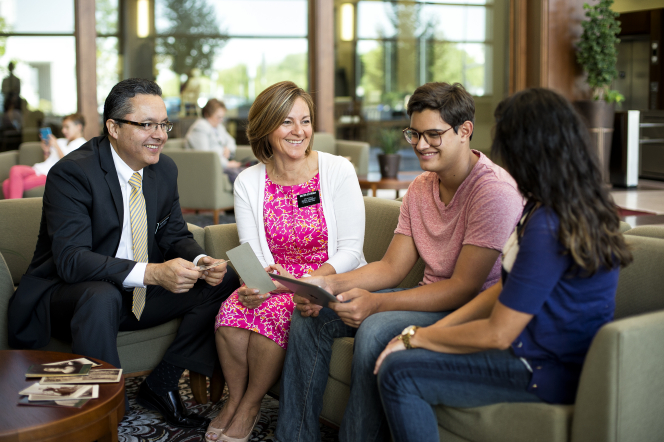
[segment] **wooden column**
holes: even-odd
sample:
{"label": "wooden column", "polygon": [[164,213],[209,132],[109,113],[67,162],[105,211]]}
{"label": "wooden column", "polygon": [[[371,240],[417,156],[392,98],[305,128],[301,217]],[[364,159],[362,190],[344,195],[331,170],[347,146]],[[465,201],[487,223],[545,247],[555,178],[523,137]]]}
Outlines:
{"label": "wooden column", "polygon": [[334,2],[329,0],[309,0],[309,27],[308,31],[309,51],[309,89],[315,105],[315,131],[325,132],[334,134],[334,17]]}
{"label": "wooden column", "polygon": [[588,0],[510,0],[510,94],[529,87],[545,87],[557,91],[571,101],[586,98],[588,91],[582,72],[576,61],[575,44],[582,32],[581,22],[584,18],[583,3]]}
{"label": "wooden column", "polygon": [[78,112],[84,116],[86,123],[83,136],[87,139],[97,136],[101,133],[97,108],[96,35],[95,0],[75,0],[75,31],[77,87],[77,102]]}

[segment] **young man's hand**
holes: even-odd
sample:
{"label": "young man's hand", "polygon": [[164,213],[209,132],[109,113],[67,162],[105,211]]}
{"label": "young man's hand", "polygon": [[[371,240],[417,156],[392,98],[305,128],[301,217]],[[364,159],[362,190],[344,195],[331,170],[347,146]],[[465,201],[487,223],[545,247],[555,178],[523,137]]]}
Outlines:
{"label": "young man's hand", "polygon": [[[311,303],[308,299],[295,295],[294,295],[293,299],[296,304],[296,308],[300,311],[301,316],[306,317],[317,317],[320,311],[323,307],[319,305]],[[304,282],[318,286],[331,293],[334,293],[326,278],[322,276],[313,276],[303,279]]]}
{"label": "young man's hand", "polygon": [[378,312],[378,306],[377,297],[379,294],[368,292],[370,291],[359,289],[354,289],[337,295],[337,299],[339,299],[340,303],[330,303],[329,306],[342,320],[345,324],[353,327],[358,328],[364,319],[373,314]]}

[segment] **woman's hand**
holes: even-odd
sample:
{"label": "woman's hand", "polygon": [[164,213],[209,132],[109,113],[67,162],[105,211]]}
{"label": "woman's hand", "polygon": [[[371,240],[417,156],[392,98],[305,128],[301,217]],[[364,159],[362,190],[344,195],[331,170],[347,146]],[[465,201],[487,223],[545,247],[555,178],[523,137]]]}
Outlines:
{"label": "woman's hand", "polygon": [[377,375],[379,371],[381,365],[384,359],[390,354],[394,352],[401,351],[406,349],[401,339],[398,339],[398,335],[390,341],[382,352],[379,356],[377,360],[375,365],[374,374]]}
{"label": "woman's hand", "polygon": [[242,305],[248,309],[254,309],[261,305],[264,301],[270,295],[266,294],[259,294],[259,290],[245,287],[241,287],[238,292],[238,297],[239,301]]}
{"label": "woman's hand", "polygon": [[[271,274],[275,272],[280,275],[295,280],[296,278],[282,267],[281,265],[277,264],[272,264],[265,268],[265,269],[268,274]],[[271,292],[277,293],[290,292],[293,291],[286,287],[278,281],[273,281],[277,288]]]}

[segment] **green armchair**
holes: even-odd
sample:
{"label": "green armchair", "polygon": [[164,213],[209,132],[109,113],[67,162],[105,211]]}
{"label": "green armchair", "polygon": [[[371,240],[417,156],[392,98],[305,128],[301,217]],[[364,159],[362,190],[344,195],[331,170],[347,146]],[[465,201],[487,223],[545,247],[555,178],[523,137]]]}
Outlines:
{"label": "green armchair", "polygon": [[[44,155],[41,146],[41,142],[25,142],[20,145],[18,150],[13,150],[0,153],[0,184],[9,178],[9,173],[12,166],[17,165],[24,165],[31,166],[37,163],[44,161]],[[43,196],[44,186],[39,186],[24,192],[24,197],[39,197]],[[0,188],[0,199],[5,199],[4,195]]]}

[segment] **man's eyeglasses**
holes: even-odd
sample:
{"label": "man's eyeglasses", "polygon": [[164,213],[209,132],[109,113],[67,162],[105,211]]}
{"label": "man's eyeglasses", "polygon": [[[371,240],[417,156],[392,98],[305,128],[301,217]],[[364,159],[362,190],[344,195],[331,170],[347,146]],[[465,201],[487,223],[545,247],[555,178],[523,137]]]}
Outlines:
{"label": "man's eyeglasses", "polygon": [[154,132],[158,128],[159,128],[166,132],[170,132],[172,129],[174,124],[172,122],[158,123],[147,122],[145,123],[140,123],[123,119],[113,118],[113,120],[117,122],[124,123],[140,127],[147,132]]}
{"label": "man's eyeglasses", "polygon": [[453,128],[451,127],[445,130],[427,130],[421,133],[413,129],[409,128],[404,129],[403,132],[405,138],[410,144],[414,146],[418,144],[420,137],[424,137],[425,142],[432,147],[439,147],[442,142],[442,135],[446,132]]}

